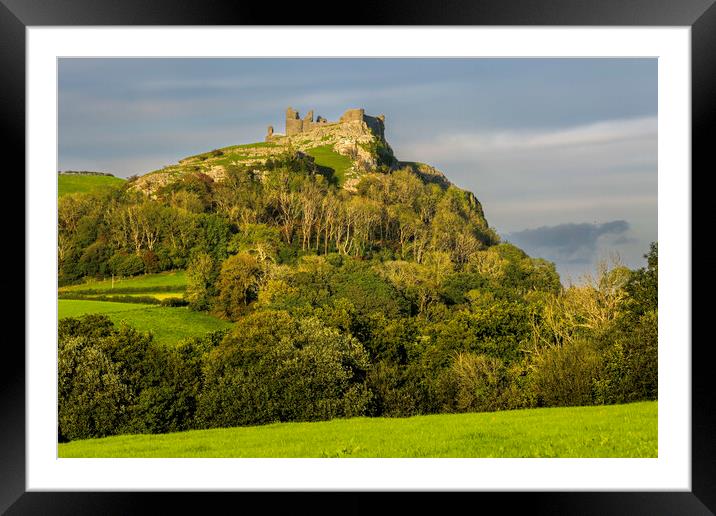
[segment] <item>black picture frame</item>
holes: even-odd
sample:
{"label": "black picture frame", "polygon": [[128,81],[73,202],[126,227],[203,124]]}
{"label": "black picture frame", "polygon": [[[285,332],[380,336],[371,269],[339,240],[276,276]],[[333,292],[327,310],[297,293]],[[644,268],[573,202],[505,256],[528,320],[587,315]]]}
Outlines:
{"label": "black picture frame", "polygon": [[[691,26],[692,118],[692,192],[699,193],[708,169],[713,170],[712,153],[716,107],[716,0],[454,0],[449,3],[421,0],[385,2],[362,1],[352,12],[342,11],[335,5],[310,4],[230,3],[166,0],[0,0],[0,63],[3,77],[0,89],[0,123],[6,131],[1,144],[15,163],[5,163],[7,172],[25,170],[24,144],[25,136],[25,30],[27,26],[138,25],[318,25],[456,25]],[[336,500],[337,493],[285,493],[281,498],[261,496],[256,493],[212,493],[210,506],[206,495],[179,493],[25,492],[25,353],[15,339],[3,339],[5,345],[0,364],[0,393],[2,416],[0,426],[0,510],[12,514],[132,514],[153,511],[152,504],[161,503],[165,512],[214,512],[217,503],[229,502],[231,513],[257,504],[271,511],[349,512],[356,513],[373,510],[383,504],[379,493],[349,493]],[[716,403],[711,381],[710,341],[692,339],[692,490],[688,492],[554,492],[452,493],[451,504],[465,503],[500,507],[500,511],[519,509],[542,514],[713,514],[716,510]],[[403,513],[425,505],[425,493],[414,493],[401,499]],[[693,303],[692,321],[699,318],[710,305]],[[699,218],[691,205],[694,229],[709,223],[708,215]],[[699,288],[705,290],[714,281],[707,277],[698,279]],[[17,235],[15,242],[24,242],[25,235]],[[24,180],[15,187],[24,192]],[[24,227],[15,224],[17,233]],[[692,252],[692,257],[707,256]]]}

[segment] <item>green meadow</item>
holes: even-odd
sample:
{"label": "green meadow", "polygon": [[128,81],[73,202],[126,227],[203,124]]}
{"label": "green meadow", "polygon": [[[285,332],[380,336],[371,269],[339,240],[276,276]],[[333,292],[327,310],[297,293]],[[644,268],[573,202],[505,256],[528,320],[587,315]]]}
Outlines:
{"label": "green meadow", "polygon": [[113,293],[129,292],[136,293],[149,293],[158,291],[167,292],[183,292],[186,287],[186,278],[184,270],[175,270],[154,274],[147,274],[133,277],[98,280],[89,280],[84,283],[62,287],[58,290],[65,292],[95,291],[108,294]]}
{"label": "green meadow", "polygon": [[332,145],[324,145],[308,150],[307,154],[313,157],[317,165],[330,168],[334,170],[334,173],[339,185],[343,183],[345,179],[345,173],[352,165],[352,160],[348,157],[340,154],[334,151]]}
{"label": "green meadow", "polygon": [[109,187],[115,187],[120,185],[125,182],[125,179],[110,176],[71,174],[58,174],[58,197],[73,193],[94,191],[100,188]]}
{"label": "green meadow", "polygon": [[109,302],[105,301],[58,299],[58,318],[73,317],[91,313],[97,313],[106,314],[111,320],[117,324],[124,322],[143,332],[152,332],[156,341],[162,344],[173,345],[184,339],[197,336],[230,327],[231,323],[204,313],[191,311],[186,307],[164,307],[146,304]]}
{"label": "green meadow", "polygon": [[342,457],[491,457],[495,458],[544,457],[631,457],[654,458],[658,456],[657,422],[657,401],[617,405],[583,407],[547,408],[481,413],[426,415],[407,418],[357,418],[305,423],[278,423],[261,426],[200,430],[158,435],[124,435],[59,444],[59,457],[213,457],[218,458],[241,457],[304,457],[319,458]]}

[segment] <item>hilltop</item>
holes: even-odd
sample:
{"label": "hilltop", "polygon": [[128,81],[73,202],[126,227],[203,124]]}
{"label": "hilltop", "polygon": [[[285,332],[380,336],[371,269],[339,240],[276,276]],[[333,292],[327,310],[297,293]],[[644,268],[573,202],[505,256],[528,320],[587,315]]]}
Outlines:
{"label": "hilltop", "polygon": [[273,126],[269,126],[263,142],[240,144],[216,149],[180,159],[177,164],[144,174],[134,183],[134,188],[153,194],[162,188],[187,175],[201,173],[216,181],[224,180],[229,167],[247,167],[264,173],[268,161],[289,154],[298,157],[309,157],[318,166],[329,170],[337,184],[346,190],[354,192],[359,181],[364,175],[372,172],[385,173],[406,168],[427,182],[432,182],[447,187],[450,183],[441,171],[422,163],[398,161],[385,137],[385,115],[367,116],[364,109],[348,109],[337,121],[331,122],[320,116],[314,118],[314,112],[310,111],[301,119],[298,112],[290,107],[286,110],[285,133],[275,133]]}

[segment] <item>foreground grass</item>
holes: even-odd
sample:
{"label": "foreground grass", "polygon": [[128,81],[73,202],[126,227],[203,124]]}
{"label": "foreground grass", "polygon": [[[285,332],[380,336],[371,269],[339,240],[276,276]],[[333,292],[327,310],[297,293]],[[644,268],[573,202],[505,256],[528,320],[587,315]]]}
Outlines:
{"label": "foreground grass", "polygon": [[109,176],[82,175],[78,174],[58,174],[58,198],[71,193],[86,192],[94,191],[101,188],[118,186],[125,182],[125,179]]}
{"label": "foreground grass", "polygon": [[176,292],[182,292],[186,287],[187,282],[184,270],[175,270],[160,273],[143,275],[124,278],[115,278],[114,284],[111,279],[99,280],[89,280],[81,284],[66,286],[59,289],[62,292],[74,292],[88,290],[111,293],[112,292],[119,293],[123,290],[130,289],[135,293],[151,292],[155,289],[170,289]]}
{"label": "foreground grass", "polygon": [[657,402],[644,402],[625,405],[535,409],[485,413],[435,415],[406,418],[354,418],[311,423],[280,423],[262,426],[192,431],[160,435],[131,435],[76,441],[59,445],[59,457],[357,457],[657,457]]}
{"label": "foreground grass", "polygon": [[58,318],[75,317],[90,313],[99,313],[106,314],[116,325],[124,322],[143,332],[151,332],[157,342],[168,345],[174,345],[186,338],[200,336],[210,332],[230,327],[231,323],[203,313],[192,311],[185,307],[160,307],[155,305],[86,300],[75,300],[59,299],[58,304]]}
{"label": "foreground grass", "polygon": [[334,174],[340,186],[345,181],[345,172],[352,166],[352,162],[350,158],[342,155],[334,151],[332,145],[326,145],[307,150],[307,153],[314,158],[317,165],[334,169]]}

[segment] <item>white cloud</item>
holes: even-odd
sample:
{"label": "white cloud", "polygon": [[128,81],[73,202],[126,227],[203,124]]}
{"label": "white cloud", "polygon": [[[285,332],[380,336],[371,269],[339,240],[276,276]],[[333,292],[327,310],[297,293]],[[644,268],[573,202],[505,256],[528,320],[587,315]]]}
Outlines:
{"label": "white cloud", "polygon": [[657,117],[642,117],[640,118],[611,120],[589,124],[557,129],[485,131],[468,133],[445,134],[432,141],[415,142],[402,147],[410,153],[427,153],[435,159],[451,159],[457,156],[474,156],[478,158],[486,154],[517,153],[523,152],[532,153],[539,151],[554,153],[562,150],[600,146],[608,144],[622,144],[626,142],[652,141],[656,139],[657,131]]}

